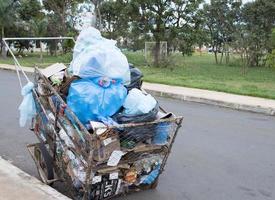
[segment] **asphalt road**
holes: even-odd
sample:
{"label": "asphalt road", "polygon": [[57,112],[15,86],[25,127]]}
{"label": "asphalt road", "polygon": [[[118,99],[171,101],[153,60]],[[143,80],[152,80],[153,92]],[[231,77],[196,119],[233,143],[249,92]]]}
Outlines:
{"label": "asphalt road", "polygon": [[[275,118],[268,116],[246,112],[237,111],[206,105],[194,103],[184,102],[160,98],[160,103],[168,110],[185,117],[183,126],[179,133],[165,171],[160,178],[159,187],[155,190],[146,191],[117,198],[125,200],[149,199],[156,200],[174,200],[178,199],[185,200],[271,200],[275,198]],[[0,70],[0,156],[12,161],[17,166],[32,175],[37,176],[36,168],[26,149],[26,145],[36,141],[33,133],[26,128],[20,128],[18,124],[18,112],[17,108],[21,100],[18,82],[15,73]]]}

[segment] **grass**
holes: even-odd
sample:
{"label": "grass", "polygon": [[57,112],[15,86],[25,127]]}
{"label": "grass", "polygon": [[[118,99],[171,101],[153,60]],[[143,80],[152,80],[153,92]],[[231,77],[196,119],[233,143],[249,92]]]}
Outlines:
{"label": "grass", "polygon": [[173,55],[174,65],[167,68],[162,68],[146,66],[146,63],[141,52],[138,53],[128,52],[126,54],[130,62],[139,67],[144,72],[144,80],[148,82],[160,83],[164,84],[182,86],[212,90],[245,95],[261,97],[275,99],[275,68],[254,67],[246,68],[246,72],[244,74],[244,68],[239,65],[237,58],[233,59],[230,65],[226,65],[222,64],[216,65],[213,55],[206,54],[200,55],[196,54],[190,57],[184,57],[179,54]]}
{"label": "grass", "polygon": [[[147,66],[142,52],[124,52],[128,58],[129,62],[140,68],[144,74],[144,80],[148,82],[159,83],[171,85],[183,86],[197,88],[206,89],[231,93],[268,98],[275,99],[275,68],[253,67],[248,68],[244,74],[243,67],[240,66],[237,58],[231,60],[231,65],[226,65],[222,64],[216,65],[214,59],[213,55],[206,54],[200,55],[196,54],[190,57],[183,57],[182,55],[178,54],[173,55],[173,64],[166,68]],[[59,56],[51,56],[44,54],[43,62],[45,66],[49,63],[62,62],[69,63],[71,59],[71,55]],[[22,66],[27,66],[32,67],[36,63],[41,64],[38,54],[30,54],[26,57],[19,58],[19,61]],[[12,58],[2,59],[0,57],[0,63],[14,64]]]}
{"label": "grass", "polygon": [[[19,62],[22,66],[29,67],[33,67],[36,65],[43,66],[41,67],[46,66],[53,63],[59,62],[66,63],[70,63],[72,56],[71,54],[60,55],[54,56],[48,55],[45,53],[43,53],[43,58],[41,62],[40,58],[40,54],[38,53],[30,53],[20,57],[17,56],[17,58]],[[0,57],[0,63],[5,64],[14,64],[14,61],[12,57],[7,57],[9,58],[4,59]]]}

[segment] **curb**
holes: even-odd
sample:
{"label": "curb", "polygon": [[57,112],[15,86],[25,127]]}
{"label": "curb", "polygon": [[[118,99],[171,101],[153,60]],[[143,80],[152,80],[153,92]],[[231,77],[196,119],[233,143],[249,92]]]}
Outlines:
{"label": "curb", "polygon": [[183,101],[193,102],[211,105],[228,108],[236,110],[253,112],[254,113],[259,113],[267,115],[275,116],[275,108],[258,106],[254,106],[242,104],[227,102],[218,100],[202,98],[200,97],[190,96],[182,94],[183,95],[166,92],[163,92],[149,89],[149,88],[144,87],[145,90],[149,93],[156,96],[162,97],[175,99]]}
{"label": "curb", "polygon": [[[172,86],[161,84],[157,84],[149,83],[145,82],[142,87],[148,92],[156,96],[170,98],[179,100],[206,104],[229,108],[242,111],[246,111],[274,116],[275,116],[275,100],[261,98],[248,96],[238,95],[228,93],[212,91],[200,89],[180,87],[176,86]],[[0,69],[9,70],[16,70],[15,66],[6,64],[0,64]],[[23,67],[23,70],[30,73],[34,73],[34,68],[28,67]],[[242,102],[252,101],[252,103],[244,103]],[[183,90],[185,91],[175,91],[175,89]],[[184,90],[192,90],[196,92],[186,91]],[[205,95],[199,95],[205,93],[209,93]],[[165,92],[163,88],[167,88]],[[238,100],[242,97],[242,101]]]}
{"label": "curb", "polygon": [[15,199],[19,200],[28,199],[32,200],[38,198],[42,200],[49,200],[53,199],[60,200],[71,200],[51,187],[43,183],[34,177],[26,173],[9,162],[5,160],[0,156],[0,190],[1,196],[0,194],[0,199],[11,200]]}
{"label": "curb", "polygon": [[[16,69],[15,65],[5,64],[0,64],[0,69],[14,71],[16,71]],[[32,73],[34,72],[34,68],[30,67],[22,67],[25,72]]]}

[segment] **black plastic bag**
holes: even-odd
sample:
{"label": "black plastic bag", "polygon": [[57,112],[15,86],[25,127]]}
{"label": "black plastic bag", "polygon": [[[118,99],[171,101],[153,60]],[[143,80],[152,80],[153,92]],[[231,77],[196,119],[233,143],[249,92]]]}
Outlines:
{"label": "black plastic bag", "polygon": [[[122,147],[131,149],[135,147],[138,143],[145,142],[153,138],[155,134],[156,124],[150,124],[146,125],[133,127],[121,128],[117,130],[119,133],[121,144]],[[156,104],[155,108],[148,113],[144,114],[135,115],[131,115],[122,113],[119,113],[114,116],[113,117],[114,120],[121,124],[134,123],[150,122],[156,120],[157,114],[159,110],[159,106],[160,105]]]}
{"label": "black plastic bag", "polygon": [[142,85],[142,79],[143,75],[141,71],[137,68],[135,67],[131,64],[128,66],[130,66],[131,82],[130,84],[126,86],[126,87],[128,91],[134,88],[136,88],[140,89]]}
{"label": "black plastic bag", "polygon": [[114,120],[115,121],[119,123],[119,124],[134,123],[148,122],[153,121],[156,119],[157,114],[159,110],[159,106],[157,102],[156,106],[148,113],[142,114],[135,115],[137,114],[126,114],[122,112],[119,112],[113,116],[112,117]]}

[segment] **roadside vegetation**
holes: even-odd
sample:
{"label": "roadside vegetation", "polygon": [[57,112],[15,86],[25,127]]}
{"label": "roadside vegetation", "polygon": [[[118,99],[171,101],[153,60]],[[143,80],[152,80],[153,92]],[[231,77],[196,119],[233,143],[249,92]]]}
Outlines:
{"label": "roadside vegetation", "polygon": [[[144,74],[144,80],[148,82],[159,83],[171,85],[183,86],[197,88],[240,94],[275,99],[275,68],[269,67],[244,67],[241,63],[240,57],[236,55],[232,57],[230,64],[215,64],[215,60],[212,54],[204,53],[202,54],[196,53],[191,56],[187,56],[183,57],[180,53],[171,55],[171,65],[164,67],[153,67],[148,65],[144,58],[144,53],[140,51],[141,52],[124,51],[130,63],[131,63],[140,68]],[[32,53],[27,56],[19,57],[18,60],[22,66],[31,67],[37,65],[43,67],[56,62],[70,63],[71,59],[71,54],[52,56],[45,54],[43,56],[43,61],[41,61],[38,54]],[[13,59],[9,57],[5,59],[0,59],[0,63],[13,64]]]}
{"label": "roadside vegetation", "polygon": [[[42,37],[65,36],[77,37],[81,24],[88,23],[98,28],[106,38],[116,40],[119,47],[124,49],[129,61],[143,70],[145,81],[213,90],[275,99],[275,0],[256,0],[247,2],[231,0],[207,1],[200,0],[192,1],[176,1],[168,0],[164,1],[142,0],[117,1],[109,0],[28,0],[6,0],[0,2],[0,37]],[[8,45],[15,50],[20,63],[24,66],[33,66],[37,64],[46,66],[50,63],[58,62],[69,63],[71,59],[71,52],[74,45],[72,41],[36,41],[22,40],[20,41],[10,41]],[[0,45],[1,53],[0,63],[14,64],[2,41]],[[97,13],[84,20],[81,16],[88,13]],[[211,51],[211,54],[205,53],[194,53],[194,49],[198,50]],[[42,53],[42,48],[47,49],[48,54],[39,55],[39,49]],[[145,61],[144,50],[146,54],[147,62]],[[27,53],[32,51],[36,53]]]}

